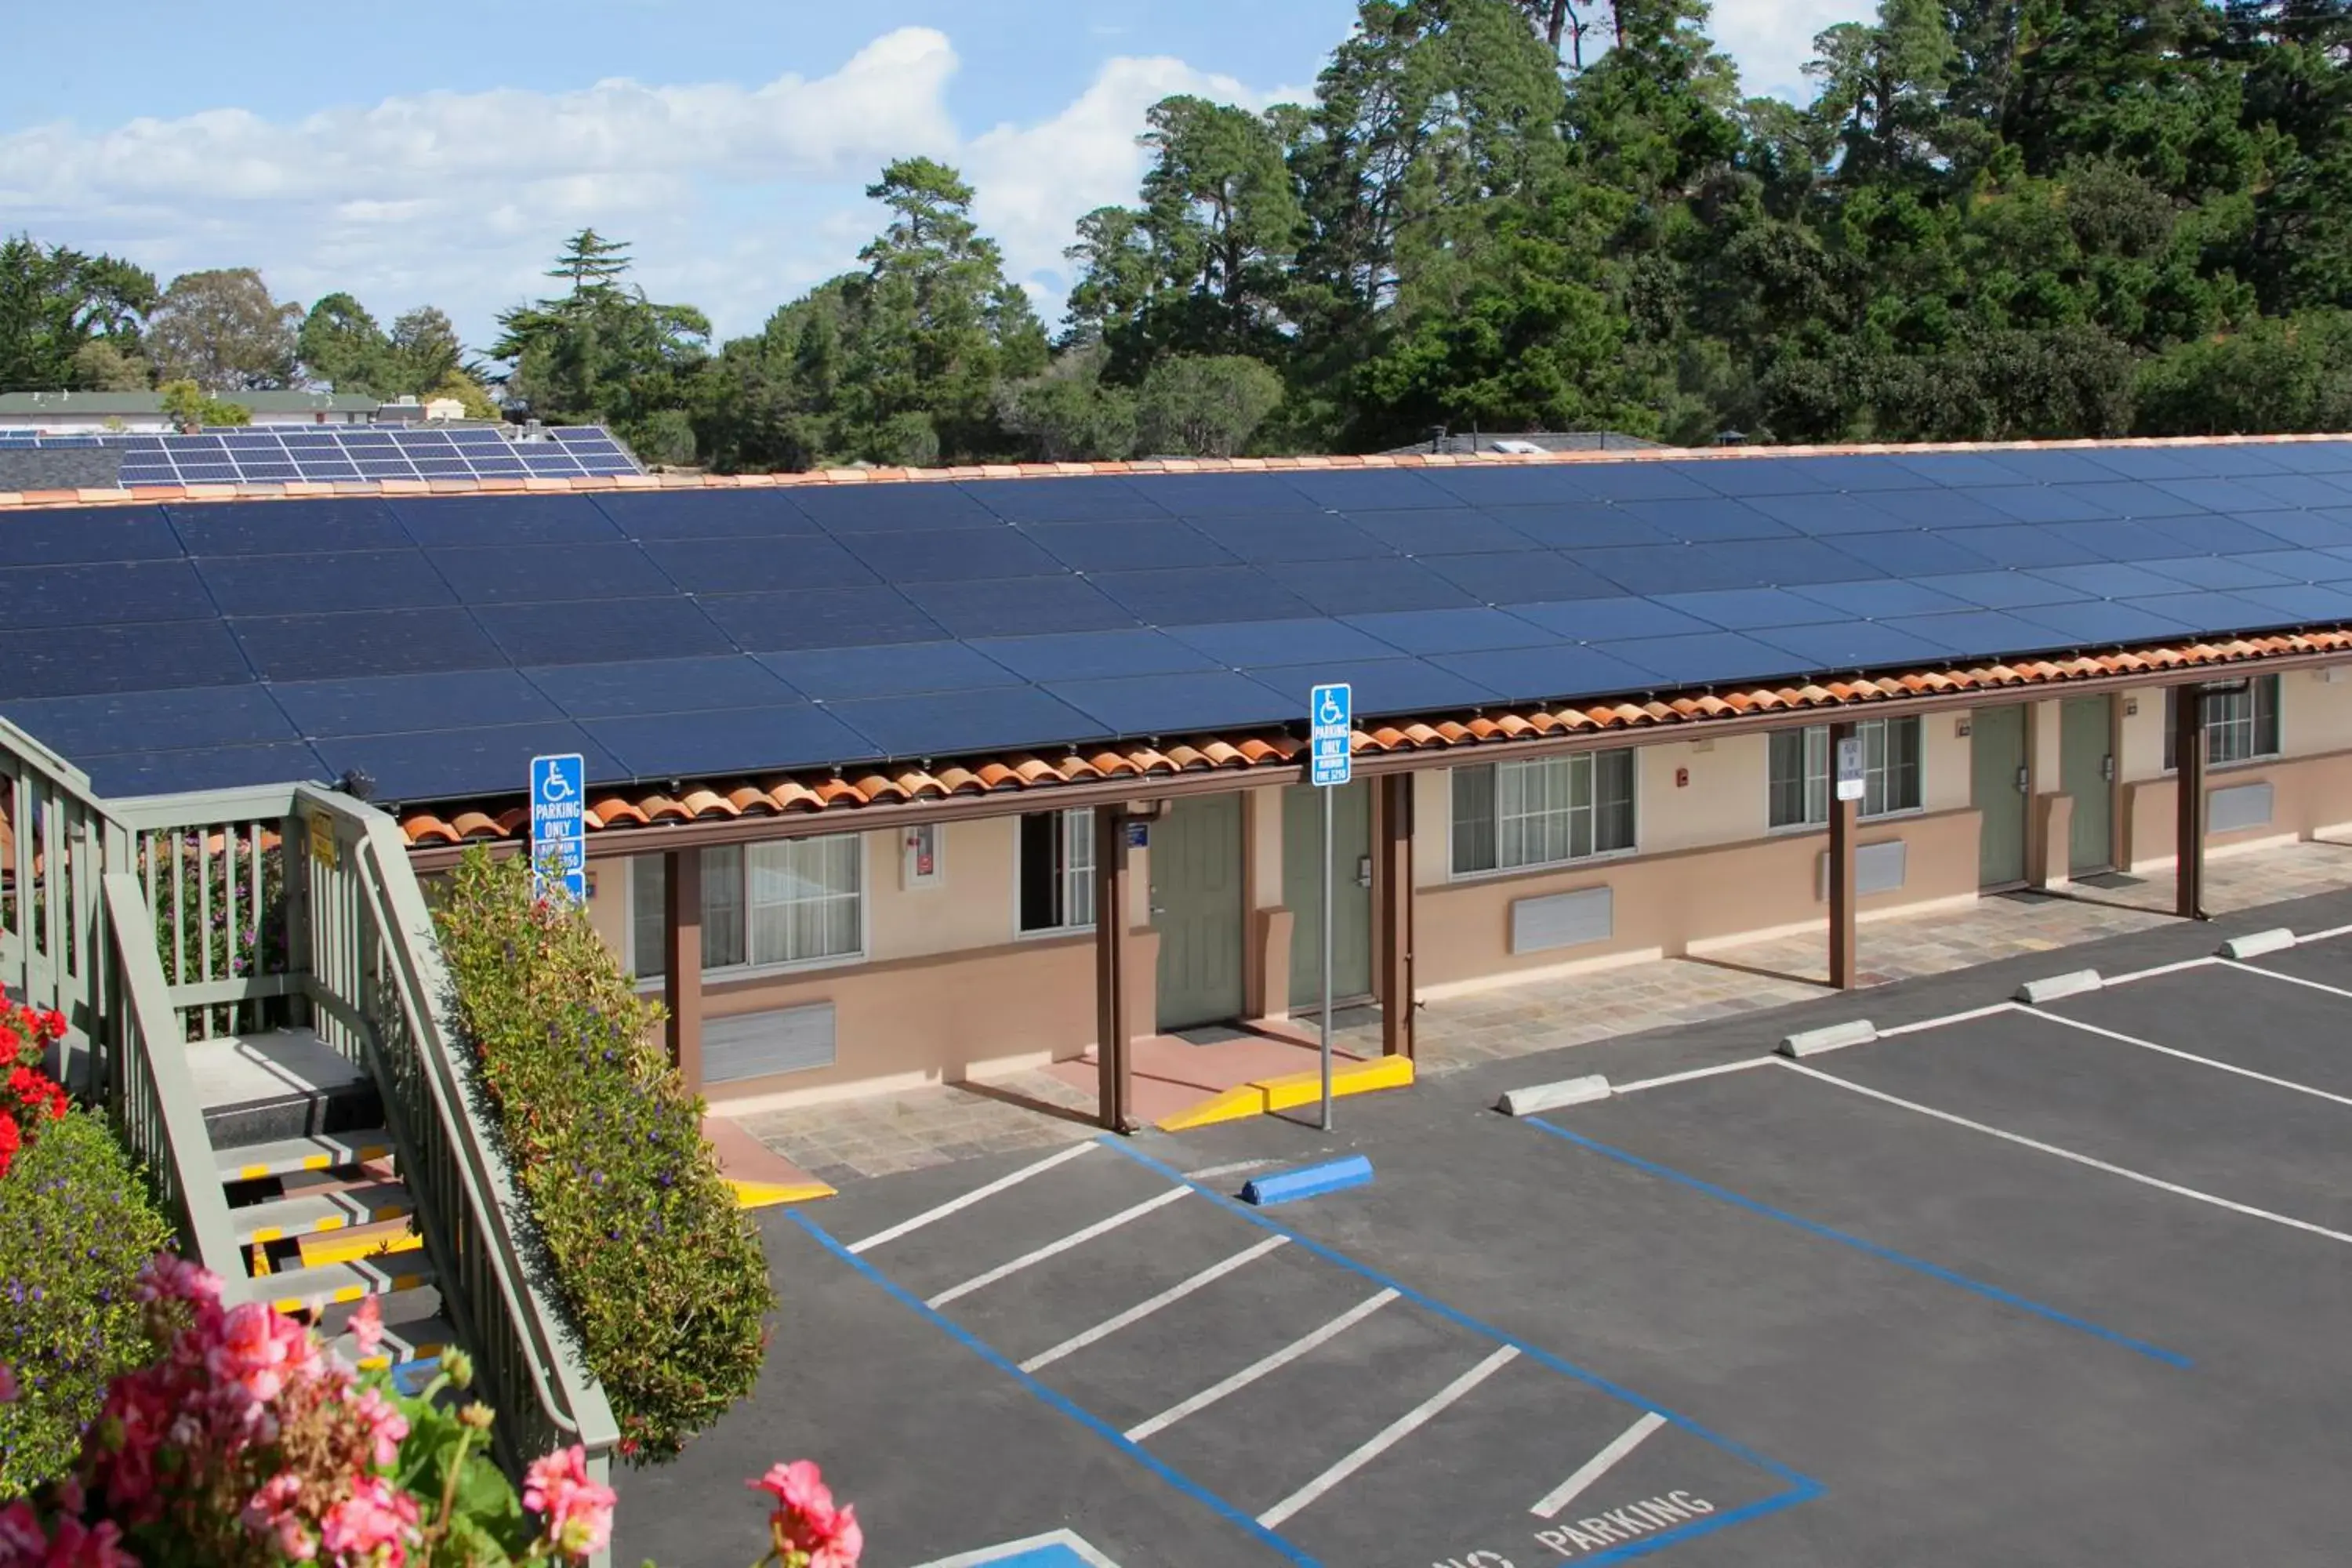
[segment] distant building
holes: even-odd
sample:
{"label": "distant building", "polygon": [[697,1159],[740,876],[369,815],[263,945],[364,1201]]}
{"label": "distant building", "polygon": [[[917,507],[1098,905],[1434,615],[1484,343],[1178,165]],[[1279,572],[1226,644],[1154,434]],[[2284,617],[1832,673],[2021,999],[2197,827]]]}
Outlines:
{"label": "distant building", "polygon": [[[173,428],[159,392],[17,392],[0,395],[0,430],[53,434],[95,434],[108,431],[160,432]],[[299,391],[254,391],[235,394],[224,399],[247,409],[255,425],[362,425],[373,423],[380,401],[372,395]]]}

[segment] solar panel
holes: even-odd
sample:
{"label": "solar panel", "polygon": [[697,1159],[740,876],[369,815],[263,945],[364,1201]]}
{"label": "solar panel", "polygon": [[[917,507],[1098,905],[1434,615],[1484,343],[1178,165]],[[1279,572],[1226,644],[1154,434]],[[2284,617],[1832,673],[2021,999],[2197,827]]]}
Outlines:
{"label": "solar panel", "polygon": [[1296,712],[1306,712],[1312,687],[1330,679],[1349,682],[1355,713],[1367,716],[1480,708],[1496,702],[1498,694],[1475,680],[1414,658],[1393,658],[1250,668],[1244,672],[1279,697],[1290,700]]}
{"label": "solar panel", "polygon": [[968,646],[1023,679],[1036,681],[1066,678],[1075,673],[1104,678],[1210,670],[1220,662],[1169,634],[1152,629],[1125,629],[975,640]]}
{"label": "solar panel", "polygon": [[984,652],[962,642],[944,641],[772,653],[761,656],[760,662],[803,695],[824,703],[934,692],[961,691],[1021,685],[1024,678]]}
{"label": "solar panel", "polygon": [[1399,651],[1366,632],[1339,621],[1319,618],[1273,620],[1184,626],[1169,635],[1229,668],[1394,658]]}
{"label": "solar panel", "polygon": [[645,554],[666,577],[688,593],[714,595],[872,584],[881,582],[875,572],[834,539],[812,533],[763,538],[659,539],[641,545]]}
{"label": "solar panel", "polygon": [[1042,548],[1008,525],[989,528],[892,531],[849,536],[845,547],[882,580],[902,584],[1052,576],[1068,570]]}
{"label": "solar panel", "polygon": [[[1367,714],[1618,694],[2352,620],[2352,450],[2337,443],[2248,453],[2236,447],[2067,451],[1741,458],[1452,468],[542,495],[406,497],[21,512],[0,521],[0,584],[17,617],[0,637],[0,710],[46,722],[82,757],[126,760],[121,775],[237,783],[243,767],[367,766],[388,800],[512,789],[532,750],[583,748],[597,776],[673,777],[1296,722],[1314,678],[1352,679]],[[593,463],[608,450],[584,431],[517,447],[495,431],[226,431],[123,451],[178,472],[282,460],[435,472],[463,463]]]}
{"label": "solar panel", "polygon": [[428,549],[425,555],[467,604],[488,605],[584,600],[602,601],[667,594],[672,584],[633,542],[478,546]]}
{"label": "solar panel", "polygon": [[276,682],[265,689],[302,735],[311,738],[410,732],[448,729],[520,724],[560,720],[564,716],[552,701],[520,673],[509,668]]}
{"label": "solar panel", "polygon": [[1172,515],[1151,520],[1031,525],[1024,530],[1026,536],[1067,567],[1081,573],[1228,564],[1239,559],[1232,552]]}
{"label": "solar panel", "polygon": [[299,732],[266,689],[251,684],[125,692],[11,702],[7,717],[64,755],[76,758],[103,755],[132,749],[164,751],[297,741]]}
{"label": "solar panel", "polygon": [[935,641],[949,636],[940,626],[890,586],[875,585],[712,595],[698,601],[706,614],[742,649],[754,652]]}
{"label": "solar panel", "polygon": [[1518,616],[1491,608],[1384,613],[1347,617],[1343,623],[1407,654],[1422,655],[1538,646],[1552,640],[1551,635]]}
{"label": "solar panel", "polygon": [[1036,686],[1022,685],[996,689],[856,700],[831,704],[827,710],[868,742],[855,753],[887,757],[925,757],[1085,740],[1098,732],[1095,722]]}
{"label": "solar panel", "polygon": [[418,550],[405,549],[278,555],[229,555],[203,560],[197,565],[219,613],[229,616],[265,616],[446,605],[456,603],[456,592]]}
{"label": "solar panel", "polygon": [[[803,703],[761,708],[647,714],[583,721],[579,727],[615,759],[625,776],[660,779],[820,764],[867,750],[859,737],[825,709]],[[523,753],[508,765],[509,774],[533,753]]]}
{"label": "solar panel", "polygon": [[184,560],[114,562],[0,569],[0,597],[8,624],[20,626],[58,626],[196,619],[213,615],[211,601],[190,563]]}
{"label": "solar panel", "polygon": [[695,603],[671,596],[596,601],[592,604],[534,603],[478,606],[472,613],[514,666],[604,662],[725,654],[736,650],[730,639]]}
{"label": "solar panel", "polygon": [[641,540],[756,538],[814,534],[818,531],[815,522],[793,503],[787,491],[744,489],[662,493],[622,492],[597,494],[592,502],[625,534]]}
{"label": "solar panel", "polygon": [[584,720],[664,712],[766,707],[801,702],[803,697],[761,663],[743,654],[690,658],[663,658],[526,668],[522,675],[571,718]]}
{"label": "solar panel", "polygon": [[1275,563],[1265,568],[1265,574],[1301,597],[1318,612],[1327,616],[1474,606],[1479,600],[1418,562],[1398,557],[1376,559]]}
{"label": "solar panel", "polygon": [[16,437],[5,445],[40,448],[118,447],[125,453],[120,480],[125,484],[278,483],[290,480],[335,481],[360,478],[485,479],[518,477],[527,472],[551,478],[642,473],[642,468],[609,433],[596,426],[567,427],[534,437],[484,427],[454,430],[341,425],[303,425],[189,434]]}
{"label": "solar panel", "polygon": [[100,795],[121,796],[236,787],[262,779],[280,782],[319,780],[329,776],[311,748],[298,742],[259,746],[213,745],[195,749],[92,756],[87,771]]}

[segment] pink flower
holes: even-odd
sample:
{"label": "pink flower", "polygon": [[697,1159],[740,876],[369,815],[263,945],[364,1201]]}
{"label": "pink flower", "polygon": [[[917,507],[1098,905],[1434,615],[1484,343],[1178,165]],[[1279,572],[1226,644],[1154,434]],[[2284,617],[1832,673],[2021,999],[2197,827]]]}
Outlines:
{"label": "pink flower", "polygon": [[140,1568],[136,1559],[122,1547],[120,1528],[111,1521],[102,1521],[94,1527],[86,1527],[79,1521],[68,1516],[60,1519],[44,1561],[45,1568]]}
{"label": "pink flower", "polygon": [[48,1537],[29,1500],[19,1500],[0,1510],[0,1568],[29,1568],[43,1562],[48,1548]]}
{"label": "pink flower", "polygon": [[820,1467],[813,1461],[803,1460],[773,1465],[763,1478],[746,1483],[754,1489],[769,1491],[776,1500],[779,1512],[816,1510],[830,1513],[834,1506],[829,1488],[823,1482]]}
{"label": "pink flower", "polygon": [[320,1545],[341,1563],[376,1563],[386,1568],[398,1568],[405,1560],[407,1547],[416,1540],[419,1511],[415,1499],[383,1478],[370,1478],[331,1509],[320,1523]]}
{"label": "pink flower", "polygon": [[364,1390],[354,1403],[354,1411],[373,1439],[374,1462],[379,1468],[390,1468],[397,1461],[401,1444],[409,1434],[410,1426],[404,1415],[376,1388],[371,1386]]}
{"label": "pink flower", "polygon": [[616,1494],[611,1488],[594,1483],[587,1478],[583,1447],[576,1445],[547,1454],[528,1467],[522,1498],[525,1508],[541,1516],[548,1542],[560,1555],[581,1559],[603,1548],[609,1539]]}
{"label": "pink flower", "polygon": [[381,1342],[383,1331],[379,1299],[371,1295],[363,1300],[357,1311],[350,1320],[347,1326],[355,1342],[359,1360],[362,1362],[374,1354]]}
{"label": "pink flower", "polygon": [[830,1532],[822,1540],[810,1542],[807,1548],[810,1552],[809,1568],[856,1568],[863,1547],[862,1531],[856,1519],[854,1506],[844,1506],[834,1517]]}
{"label": "pink flower", "polygon": [[314,1374],[316,1355],[307,1327],[262,1302],[247,1302],[227,1312],[205,1353],[205,1367],[218,1382],[239,1385],[254,1402],[265,1404],[277,1399],[289,1376]]}
{"label": "pink flower", "polygon": [[835,1508],[830,1489],[824,1483],[819,1467],[810,1460],[774,1465],[763,1478],[746,1484],[769,1493],[777,1500],[769,1523],[777,1555],[805,1557],[809,1568],[855,1568],[863,1547],[862,1531],[851,1507]]}

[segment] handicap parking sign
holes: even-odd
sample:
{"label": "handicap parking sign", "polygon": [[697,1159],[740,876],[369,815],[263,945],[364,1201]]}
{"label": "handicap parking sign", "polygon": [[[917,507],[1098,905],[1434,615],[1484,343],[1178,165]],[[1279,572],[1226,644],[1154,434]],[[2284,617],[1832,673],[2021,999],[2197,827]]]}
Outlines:
{"label": "handicap parking sign", "polygon": [[584,900],[586,896],[584,792],[584,763],[580,754],[535,756],[530,764],[531,855],[536,889],[543,895],[559,884],[573,900]]}
{"label": "handicap parking sign", "polygon": [[1309,711],[1310,728],[1311,784],[1320,787],[1348,784],[1351,777],[1352,688],[1345,683],[1315,685],[1310,693]]}

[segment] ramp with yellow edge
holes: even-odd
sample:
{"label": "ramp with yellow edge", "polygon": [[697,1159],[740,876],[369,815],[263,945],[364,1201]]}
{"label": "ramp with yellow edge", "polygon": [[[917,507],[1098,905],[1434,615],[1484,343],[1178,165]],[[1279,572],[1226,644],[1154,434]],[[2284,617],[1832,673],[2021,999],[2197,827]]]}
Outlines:
{"label": "ramp with yellow edge", "polygon": [[[1226,1089],[1192,1108],[1159,1121],[1160,1131],[1180,1131],[1223,1121],[1243,1119],[1319,1102],[1321,1096],[1320,1068],[1272,1077]],[[1415,1080],[1414,1060],[1404,1056],[1385,1056],[1362,1061],[1334,1061],[1331,1088],[1334,1098],[1411,1086]]]}
{"label": "ramp with yellow edge", "polygon": [[805,1172],[762,1143],[739,1123],[722,1115],[711,1114],[704,1117],[701,1129],[718,1161],[722,1177],[733,1191],[739,1208],[749,1210],[813,1201],[836,1195],[836,1189]]}

